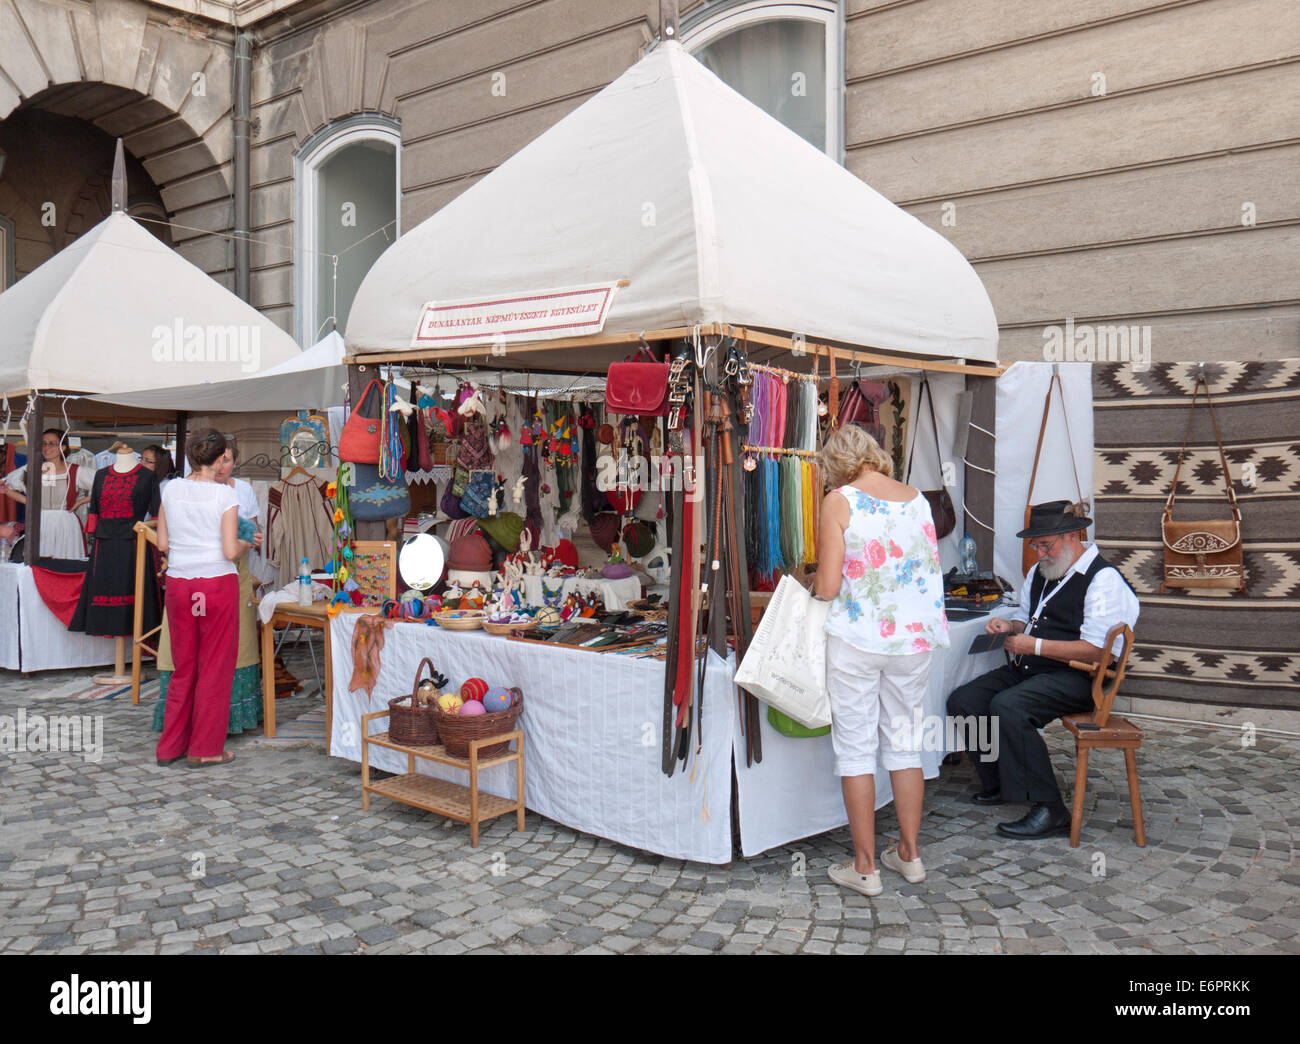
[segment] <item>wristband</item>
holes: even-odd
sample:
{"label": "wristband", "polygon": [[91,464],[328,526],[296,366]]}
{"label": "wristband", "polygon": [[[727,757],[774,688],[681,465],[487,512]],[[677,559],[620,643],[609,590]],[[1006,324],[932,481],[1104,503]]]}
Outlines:
{"label": "wristband", "polygon": [[1034,656],[1042,656],[1042,638],[1035,638]]}

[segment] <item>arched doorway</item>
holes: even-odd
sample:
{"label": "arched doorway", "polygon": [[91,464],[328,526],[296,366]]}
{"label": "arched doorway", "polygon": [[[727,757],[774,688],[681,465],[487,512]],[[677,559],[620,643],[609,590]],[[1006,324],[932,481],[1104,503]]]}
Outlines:
{"label": "arched doorway", "polygon": [[167,220],[222,232],[230,226],[227,173],[195,130],[170,107],[138,91],[103,83],[78,83],[53,86],[25,100],[0,122],[0,148],[5,159],[0,172],[0,217],[6,220],[6,234],[0,238],[8,256],[0,259],[0,271],[19,279],[100,222],[111,210],[110,190],[115,140],[121,136],[127,156],[128,212],[163,241],[219,279],[232,267],[228,241],[167,227]]}

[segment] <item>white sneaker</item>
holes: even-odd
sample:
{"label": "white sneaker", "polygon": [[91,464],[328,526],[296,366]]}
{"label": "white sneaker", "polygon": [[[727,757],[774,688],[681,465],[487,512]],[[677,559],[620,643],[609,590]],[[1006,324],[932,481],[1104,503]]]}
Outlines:
{"label": "white sneaker", "polygon": [[925,881],[926,873],[920,857],[906,862],[900,858],[896,846],[885,851],[880,857],[880,862],[903,877],[910,883],[916,884]]}
{"label": "white sneaker", "polygon": [[831,866],[828,875],[833,882],[867,896],[879,896],[883,891],[879,871],[875,871],[867,876],[857,872],[853,862],[848,862]]}

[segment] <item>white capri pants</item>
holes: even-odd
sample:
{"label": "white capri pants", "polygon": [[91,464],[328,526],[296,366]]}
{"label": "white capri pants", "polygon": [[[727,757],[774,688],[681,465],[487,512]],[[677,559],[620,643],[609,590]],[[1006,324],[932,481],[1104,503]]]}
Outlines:
{"label": "white capri pants", "polygon": [[902,655],[888,655],[866,652],[833,635],[828,635],[826,649],[827,680],[832,718],[832,741],[836,759],[836,772],[840,777],[875,774],[878,750],[882,767],[888,771],[921,767],[920,751],[923,731],[915,728],[916,716],[921,714],[931,666],[931,652]]}

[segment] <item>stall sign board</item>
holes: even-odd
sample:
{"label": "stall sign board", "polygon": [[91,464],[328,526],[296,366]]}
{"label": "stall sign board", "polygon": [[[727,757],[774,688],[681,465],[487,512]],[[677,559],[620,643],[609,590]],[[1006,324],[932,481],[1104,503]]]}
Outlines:
{"label": "stall sign board", "polygon": [[537,291],[506,296],[429,302],[424,305],[411,344],[412,348],[442,348],[504,344],[593,335],[602,331],[619,282],[613,282]]}

